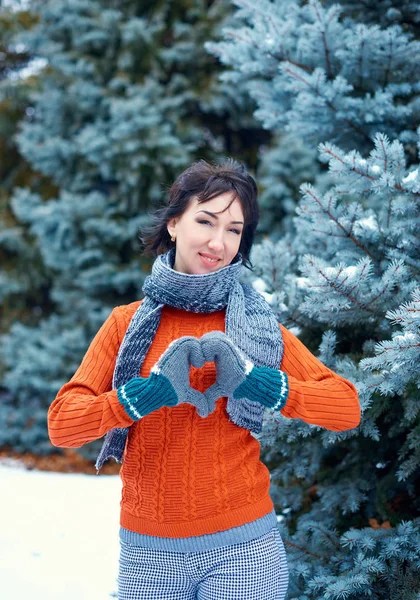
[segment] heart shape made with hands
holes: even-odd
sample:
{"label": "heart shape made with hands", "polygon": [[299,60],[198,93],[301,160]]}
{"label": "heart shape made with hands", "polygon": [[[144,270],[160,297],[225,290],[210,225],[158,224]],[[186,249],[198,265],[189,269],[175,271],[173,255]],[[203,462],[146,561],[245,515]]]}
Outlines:
{"label": "heart shape made with hands", "polygon": [[[161,357],[166,366],[166,374],[171,380],[177,392],[181,403],[188,403],[196,406],[198,414],[202,417],[206,417],[214,411],[217,400],[221,397],[231,395],[238,386],[245,378],[247,358],[222,331],[212,331],[199,338],[188,336],[182,337],[170,344],[166,353]],[[200,368],[211,362],[215,362],[216,370],[216,382],[208,388],[204,392],[191,388],[189,379],[190,367]],[[164,357],[168,352],[168,358]],[[171,354],[171,345],[173,349]]]}

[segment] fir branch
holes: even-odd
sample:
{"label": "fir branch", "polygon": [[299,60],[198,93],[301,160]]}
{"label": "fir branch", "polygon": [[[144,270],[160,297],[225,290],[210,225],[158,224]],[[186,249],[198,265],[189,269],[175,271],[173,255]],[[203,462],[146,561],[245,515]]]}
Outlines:
{"label": "fir branch", "polygon": [[[361,309],[371,313],[375,315],[375,311],[367,308],[364,304],[357,300],[354,296],[350,295],[342,290],[341,287],[343,282],[337,285],[331,280],[328,277],[321,268],[318,268],[318,273],[323,277],[330,287],[344,297],[350,300],[350,301]],[[315,264],[308,256],[308,261],[310,265],[316,268]],[[348,312],[354,309],[351,308],[347,309],[342,309]],[[329,312],[329,310],[324,310],[320,309],[320,312]],[[339,276],[342,272],[342,268],[338,274]]]}
{"label": "fir branch", "polygon": [[[323,153],[327,154],[342,164],[347,166],[347,163],[337,154],[329,147],[323,144],[322,145],[322,149]],[[373,182],[377,182],[379,179],[379,177],[372,176],[354,166],[350,168],[353,172],[358,174],[362,177],[369,179]],[[406,194],[408,191],[398,184],[394,184],[391,188],[399,192]],[[379,139],[379,140],[384,150],[385,158],[386,154],[382,138]],[[384,159],[385,162],[384,171],[387,172],[387,158]],[[409,192],[415,196],[420,196],[420,192]],[[346,193],[345,191],[340,193]]]}
{"label": "fir branch", "polygon": [[[388,291],[391,282],[389,282],[385,284],[385,285],[379,293],[366,304],[366,306],[372,305],[374,303],[382,296]],[[404,266],[402,262],[398,263],[400,264],[394,264],[395,270],[394,268],[394,273],[396,273],[400,268],[404,268]]]}
{"label": "fir branch", "polygon": [[305,548],[285,538],[283,538],[283,541],[285,545],[298,550],[302,551],[304,555],[314,556],[313,557],[319,560],[325,560],[325,558],[312,552],[311,552]]}
{"label": "fir branch", "polygon": [[[284,71],[288,73],[293,77],[303,82],[313,93],[324,101],[326,106],[331,109],[334,113],[338,113],[336,107],[332,104],[330,100],[320,94],[319,91],[301,76],[290,69],[284,66]],[[371,145],[371,138],[366,134],[364,130],[354,123],[348,118],[341,119],[352,129],[366,141]],[[311,70],[307,69],[311,73],[315,70],[313,69]],[[284,61],[293,64],[290,60]]]}
{"label": "fir branch", "polygon": [[[293,65],[307,72],[312,73],[313,69],[301,63],[294,61],[289,58],[279,55],[274,54],[266,49],[264,49],[265,54],[278,61],[279,62],[289,62]],[[263,49],[252,40],[243,38],[239,35],[231,30],[225,30],[225,35],[235,39],[241,42],[243,42],[249,46],[261,51]],[[277,69],[271,73],[269,73],[273,76],[277,74]]]}
{"label": "fir branch", "polygon": [[[325,28],[322,27],[322,37],[325,55],[325,59],[327,68],[327,73],[329,78],[332,78],[332,72],[330,58],[330,53],[326,39]],[[321,16],[319,13],[318,6],[318,2],[312,2],[310,3],[315,12],[317,17],[320,24],[322,25],[322,21]]]}
{"label": "fir branch", "polygon": [[312,192],[310,187],[306,186],[305,189],[305,193],[312,197],[314,201],[318,204],[324,213],[336,224],[338,228],[342,230],[346,237],[350,239],[356,246],[371,258],[376,264],[380,261],[373,256],[369,250],[362,245],[357,239],[356,237],[349,232],[340,224],[338,220],[331,212],[329,208],[325,209],[322,204],[318,197]]}
{"label": "fir branch", "polygon": [[312,526],[312,529],[317,530],[322,534],[328,539],[329,539],[333,546],[334,545],[339,551],[341,548],[341,546],[339,542],[333,538],[331,534],[326,530],[322,528],[319,526]]}

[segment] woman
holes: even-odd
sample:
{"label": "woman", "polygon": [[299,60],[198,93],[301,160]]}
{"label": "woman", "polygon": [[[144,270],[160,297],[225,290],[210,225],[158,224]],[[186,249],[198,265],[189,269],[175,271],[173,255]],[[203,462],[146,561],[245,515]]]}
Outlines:
{"label": "woman", "polygon": [[243,265],[250,267],[249,257],[258,221],[257,188],[254,180],[239,163],[230,159],[217,166],[201,160],[184,171],[170,188],[168,205],[154,213],[154,223],[143,239],[146,251],[157,256],[143,287],[145,299],[115,308],[95,337],[74,377],[60,389],[48,412],[51,443],[61,447],[77,447],[107,434],[96,464],[98,470],[110,455],[123,463],[120,472],[123,484],[120,525],[119,599],[280,600],[286,596],[288,576],[285,554],[269,492],[270,474],[260,459],[260,446],[253,434],[260,432],[265,408],[335,431],[355,428],[361,419],[358,398],[354,385],[325,367],[293,334],[280,324],[261,295],[239,280]]}

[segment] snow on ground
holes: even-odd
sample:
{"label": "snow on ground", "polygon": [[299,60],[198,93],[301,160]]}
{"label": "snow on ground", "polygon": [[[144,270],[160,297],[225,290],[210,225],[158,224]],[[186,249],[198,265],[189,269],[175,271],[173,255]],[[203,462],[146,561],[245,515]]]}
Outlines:
{"label": "snow on ground", "polygon": [[119,549],[118,537],[121,484],[119,476],[67,474],[25,470],[19,463],[7,460],[0,463],[0,600],[108,600],[116,597]]}

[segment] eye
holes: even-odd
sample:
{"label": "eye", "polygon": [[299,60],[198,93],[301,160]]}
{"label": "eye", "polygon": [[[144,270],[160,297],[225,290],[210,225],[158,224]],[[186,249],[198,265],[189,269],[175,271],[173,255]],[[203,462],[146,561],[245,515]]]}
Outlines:
{"label": "eye", "polygon": [[[208,220],[203,219],[199,219],[196,221],[200,224],[208,224],[212,226],[213,226],[213,223]],[[235,234],[240,235],[242,231],[236,228],[232,228],[229,230],[235,233]]]}

